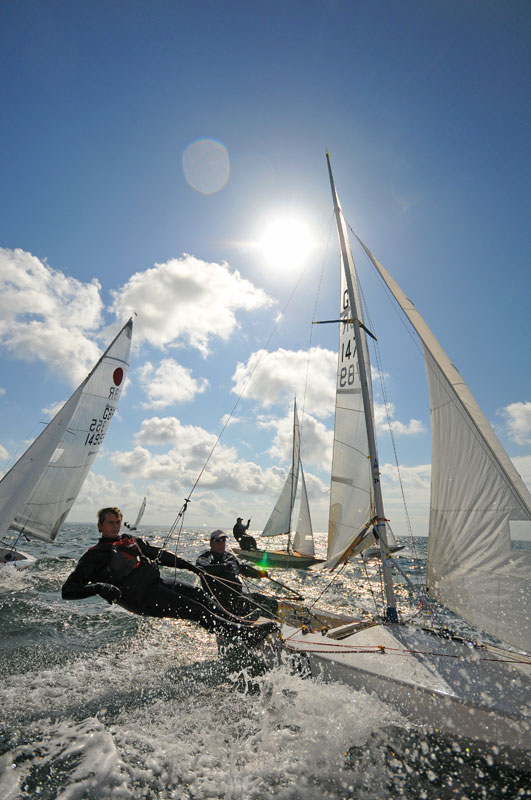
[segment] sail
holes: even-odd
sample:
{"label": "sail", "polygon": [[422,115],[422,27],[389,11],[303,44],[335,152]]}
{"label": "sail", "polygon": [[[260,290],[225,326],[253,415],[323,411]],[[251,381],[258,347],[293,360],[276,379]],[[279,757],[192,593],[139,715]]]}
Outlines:
{"label": "sail", "polygon": [[462,378],[412,303],[364,244],[360,243],[417,332],[423,344],[430,394],[432,439],[432,478],[428,551],[427,586],[431,595],[474,625],[516,647],[529,651],[531,647],[531,628],[528,617],[528,603],[531,587],[531,553],[511,548],[511,534],[519,528],[531,531],[531,495]]}
{"label": "sail", "polygon": [[[98,452],[124,386],[128,368],[133,320],[129,320],[77,390],[0,483],[0,518],[5,524],[0,530],[6,530],[9,526],[29,536],[46,541],[54,541],[76,498]],[[10,501],[11,486],[15,488],[18,501],[14,503]]]}
{"label": "sail", "polygon": [[290,533],[292,514],[297,490],[300,458],[300,429],[297,411],[296,402],[295,401],[294,408],[293,440],[292,451],[292,462],[290,470],[285,483],[275,506],[262,532],[262,536],[275,536]]}
{"label": "sail", "polygon": [[79,401],[82,389],[79,387],[20,458],[0,481],[0,532],[6,532],[10,526],[17,512],[23,505],[24,501],[33,491],[46,466],[56,451],[59,443],[64,435]]}
{"label": "sail", "polygon": [[295,552],[308,557],[315,557],[315,552],[313,534],[309,505],[303,468],[301,462],[300,466],[301,482],[301,497],[299,514],[296,531],[293,542],[293,549]]}
{"label": "sail", "polygon": [[146,497],[144,497],[137,515],[137,517],[134,523],[134,528],[136,529],[140,523],[141,520],[144,514],[144,513],[146,506]]}
{"label": "sail", "polygon": [[[350,251],[342,214],[339,207],[339,215],[343,229],[340,236],[341,256],[340,301],[340,320],[333,451],[331,477],[327,562],[326,567],[334,567],[348,555],[353,555],[374,544],[376,540],[369,525],[372,503],[372,484],[368,440],[359,368],[346,271],[350,274],[359,317],[362,313],[358,284],[352,255]],[[360,330],[366,368],[370,375],[370,364],[365,332]],[[372,406],[367,412],[372,415]]]}

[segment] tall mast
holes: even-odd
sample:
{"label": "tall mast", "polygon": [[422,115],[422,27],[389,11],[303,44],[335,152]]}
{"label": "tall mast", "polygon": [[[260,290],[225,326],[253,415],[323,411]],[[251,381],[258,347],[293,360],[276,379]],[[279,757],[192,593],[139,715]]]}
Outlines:
{"label": "tall mast", "polygon": [[296,398],[294,398],[293,434],[292,437],[292,469],[291,467],[292,480],[290,504],[290,510],[288,532],[287,552],[291,554],[291,535],[293,512],[295,503],[298,480],[298,463],[297,466],[297,480],[295,473],[296,466],[295,462],[296,458],[296,441],[297,413]]}
{"label": "tall mast", "polygon": [[398,622],[391,569],[387,562],[388,546],[386,532],[386,524],[381,489],[372,404],[367,377],[363,334],[360,326],[361,310],[357,308],[356,296],[353,282],[355,274],[355,265],[349,245],[346,229],[333,178],[329,154],[326,154],[329,176],[334,206],[334,210],[342,260],[348,289],[360,376],[361,388],[372,475],[372,481],[377,518],[375,528],[379,542],[387,607],[385,616],[388,622]]}

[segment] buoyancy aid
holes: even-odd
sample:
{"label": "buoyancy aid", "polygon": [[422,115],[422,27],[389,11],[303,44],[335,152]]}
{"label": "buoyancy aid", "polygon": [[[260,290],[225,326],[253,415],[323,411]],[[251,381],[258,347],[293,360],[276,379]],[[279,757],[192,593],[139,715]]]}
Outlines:
{"label": "buoyancy aid", "polygon": [[109,582],[115,585],[119,586],[136,570],[140,567],[144,567],[141,573],[150,573],[144,576],[149,582],[158,578],[160,573],[157,567],[143,554],[134,537],[126,534],[117,539],[98,543],[90,549],[102,549],[111,552],[111,557],[105,568]]}

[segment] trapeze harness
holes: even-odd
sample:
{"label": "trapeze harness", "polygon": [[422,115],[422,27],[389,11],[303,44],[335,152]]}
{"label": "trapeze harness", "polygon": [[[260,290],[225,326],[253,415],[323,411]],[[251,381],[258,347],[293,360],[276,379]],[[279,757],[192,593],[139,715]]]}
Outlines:
{"label": "trapeze harness", "polygon": [[[100,542],[89,549],[111,551],[111,557],[103,572],[107,581],[121,588],[125,584],[129,584],[136,589],[142,589],[156,582],[160,577],[159,569],[143,554],[139,546],[133,537],[129,535],[123,535],[121,538],[107,542]],[[143,567],[139,573],[134,573],[139,567]]]}

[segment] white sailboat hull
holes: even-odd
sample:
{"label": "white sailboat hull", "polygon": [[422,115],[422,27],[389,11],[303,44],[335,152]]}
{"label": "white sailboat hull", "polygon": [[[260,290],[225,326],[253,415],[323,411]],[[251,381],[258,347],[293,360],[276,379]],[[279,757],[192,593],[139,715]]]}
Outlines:
{"label": "white sailboat hull", "polygon": [[15,550],[9,547],[0,547],[0,565],[3,567],[8,567],[12,569],[21,570],[32,566],[36,563],[37,559],[33,556],[23,551]]}
{"label": "white sailboat hull", "polygon": [[410,625],[376,624],[342,637],[338,627],[328,635],[317,632],[304,633],[286,624],[283,628],[284,648],[299,653],[315,678],[327,681],[338,681],[356,688],[376,693],[379,698],[393,705],[407,718],[427,729],[518,750],[530,751],[531,747],[531,662],[529,658],[507,663],[491,650],[458,640],[443,638],[429,631]]}

